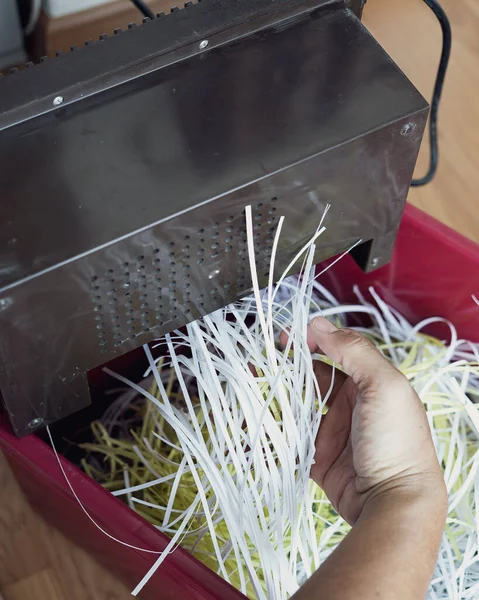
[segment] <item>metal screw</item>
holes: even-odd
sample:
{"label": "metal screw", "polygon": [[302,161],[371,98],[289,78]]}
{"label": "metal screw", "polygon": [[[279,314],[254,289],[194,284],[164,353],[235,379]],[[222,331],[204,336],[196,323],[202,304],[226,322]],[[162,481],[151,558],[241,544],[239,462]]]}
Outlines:
{"label": "metal screw", "polygon": [[411,122],[403,126],[403,128],[401,132],[401,135],[405,137],[409,135],[411,133],[416,129],[416,124],[413,122]]}
{"label": "metal screw", "polygon": [[372,260],[372,266],[374,267],[378,266],[378,265],[380,261],[381,260],[377,257]]}
{"label": "metal screw", "polygon": [[58,96],[54,98],[53,103],[54,106],[58,106],[63,103],[64,99],[63,96]]}
{"label": "metal screw", "polygon": [[28,423],[27,427],[30,429],[33,429],[39,427],[44,421],[44,419],[40,417],[38,417],[33,419]]}
{"label": "metal screw", "polygon": [[199,48],[202,50],[206,48],[208,46],[209,42],[208,40],[202,40],[199,45]]}

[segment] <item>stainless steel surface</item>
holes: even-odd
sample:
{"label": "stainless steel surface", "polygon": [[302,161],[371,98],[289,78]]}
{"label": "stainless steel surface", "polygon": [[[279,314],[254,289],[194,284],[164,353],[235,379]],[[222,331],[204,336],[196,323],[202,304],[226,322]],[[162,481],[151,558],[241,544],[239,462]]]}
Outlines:
{"label": "stainless steel surface", "polygon": [[[363,242],[353,253],[362,268],[372,269],[389,262],[427,116],[427,104],[343,3],[309,2],[290,5],[292,20],[277,12],[238,25],[236,42],[214,44],[210,35],[207,48],[180,61],[174,51],[154,72],[142,62],[126,70],[122,84],[111,87],[99,80],[82,82],[89,92],[85,100],[63,103],[57,110],[43,115],[42,97],[35,97],[40,115],[0,132],[0,186],[3,196],[3,218],[0,228],[0,361],[3,366],[0,385],[16,433],[22,435],[42,424],[60,419],[89,403],[87,371],[233,300],[249,291],[244,206],[254,207],[255,246],[261,279],[265,280],[274,232],[279,216],[286,216],[276,267],[278,275],[314,231],[327,203],[331,205],[317,249],[317,261],[335,256],[362,238]],[[235,27],[228,31],[228,40],[234,40]]]}
{"label": "stainless steel surface", "polygon": [[117,29],[113,38],[103,37],[95,42],[87,42],[85,49],[72,48],[72,52],[40,63],[34,68],[18,72],[15,77],[0,79],[0,128],[7,128],[41,114],[49,114],[52,110],[52,99],[61,94],[68,104],[80,101],[122,84],[127,80],[137,78],[156,71],[162,67],[200,53],[199,43],[206,38],[209,42],[209,50],[258,31],[273,24],[277,27],[323,8],[344,8],[344,0],[203,0],[184,9],[124,31]]}

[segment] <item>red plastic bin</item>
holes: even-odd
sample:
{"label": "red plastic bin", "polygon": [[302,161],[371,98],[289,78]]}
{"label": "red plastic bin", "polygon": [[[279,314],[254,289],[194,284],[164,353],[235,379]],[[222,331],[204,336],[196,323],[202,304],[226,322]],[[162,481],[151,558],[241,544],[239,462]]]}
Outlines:
{"label": "red plastic bin", "polygon": [[[461,337],[479,342],[479,308],[471,296],[479,294],[479,246],[456,233],[420,211],[408,205],[401,227],[394,257],[389,266],[369,275],[363,274],[348,256],[337,264],[320,279],[342,302],[353,299],[352,286],[357,283],[363,291],[373,284],[383,298],[413,322],[432,316],[441,316],[451,320],[456,326]],[[34,435],[20,440],[13,436],[5,419],[0,421],[0,445],[30,502],[43,517],[88,551],[128,585],[134,587],[153,563],[157,556],[129,549],[112,541],[94,527],[81,510],[66,484],[50,447]],[[111,495],[63,458],[63,464],[74,487],[89,513],[105,529],[114,536],[130,544],[160,552],[169,540],[119,500]],[[186,552],[178,549],[168,557],[140,595],[145,600],[185,599],[198,600],[233,600],[245,597]],[[440,336],[447,332],[440,327],[434,332]]]}

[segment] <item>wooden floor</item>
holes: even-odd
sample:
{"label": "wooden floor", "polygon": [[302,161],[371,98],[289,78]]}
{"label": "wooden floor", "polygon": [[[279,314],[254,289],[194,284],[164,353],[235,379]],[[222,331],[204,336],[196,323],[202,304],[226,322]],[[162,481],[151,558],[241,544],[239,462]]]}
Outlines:
{"label": "wooden floor", "polygon": [[[475,0],[442,0],[454,26],[454,46],[452,64],[446,87],[440,122],[441,163],[437,179],[429,187],[411,190],[410,201],[474,240],[479,241],[479,112],[479,3]],[[40,520],[29,508],[2,457],[0,455],[0,588],[5,600],[125,600],[130,597],[127,590],[85,554]],[[364,22],[426,97],[430,97],[440,46],[440,36],[438,26],[427,7],[419,0],[369,0],[365,10]],[[427,160],[427,148],[423,148],[417,174],[425,171]]]}
{"label": "wooden floor", "polygon": [[54,529],[48,525],[30,509],[2,455],[0,454],[0,596],[4,600],[124,600],[131,599],[129,592],[112,575],[94,562],[84,551],[75,546]]}

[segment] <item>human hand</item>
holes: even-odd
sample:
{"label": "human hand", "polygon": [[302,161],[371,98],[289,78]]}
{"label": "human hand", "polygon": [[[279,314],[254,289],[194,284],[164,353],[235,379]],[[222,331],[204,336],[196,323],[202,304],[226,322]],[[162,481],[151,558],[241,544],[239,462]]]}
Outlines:
{"label": "human hand", "polygon": [[[321,598],[340,598],[344,600],[368,600],[373,597],[395,600],[424,598],[435,566],[447,512],[447,495],[443,477],[437,459],[424,408],[419,398],[407,380],[377,349],[358,333],[348,330],[339,330],[323,318],[316,318],[308,329],[308,344],[312,352],[319,350],[344,369],[344,373],[336,370],[327,414],[323,418],[316,441],[315,463],[311,470],[311,477],[321,486],[336,509],[353,527],[336,549],[294,596],[294,600],[315,600]],[[314,366],[322,397],[331,386],[332,368],[317,360]]]}
{"label": "human hand", "polygon": [[[368,341],[357,332],[338,329],[324,318],[320,317],[313,320],[308,330],[308,343],[311,351],[319,350],[344,369],[344,373],[336,369],[333,390],[328,402],[329,410],[323,418],[316,441],[315,463],[311,470],[311,477],[325,492],[339,514],[351,524],[356,523],[367,503],[377,497],[386,495],[419,494],[431,496],[431,509],[440,502],[444,505],[447,499],[443,476],[439,466],[424,408],[418,396],[404,376]],[[316,374],[323,397],[331,385],[332,368],[319,361],[314,364]]]}

